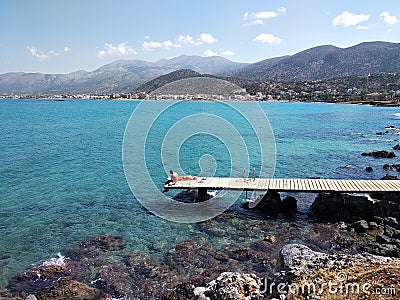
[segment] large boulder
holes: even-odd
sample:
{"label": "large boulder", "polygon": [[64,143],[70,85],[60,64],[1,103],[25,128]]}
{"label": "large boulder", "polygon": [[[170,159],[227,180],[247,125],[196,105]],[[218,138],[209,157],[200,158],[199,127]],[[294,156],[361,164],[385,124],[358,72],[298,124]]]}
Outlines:
{"label": "large boulder", "polygon": [[359,196],[337,193],[319,193],[311,206],[311,210],[309,214],[313,217],[317,219],[335,222],[339,221],[343,221],[351,223],[362,219],[366,220],[370,220],[376,215],[376,208],[373,202],[369,200],[366,196]]}

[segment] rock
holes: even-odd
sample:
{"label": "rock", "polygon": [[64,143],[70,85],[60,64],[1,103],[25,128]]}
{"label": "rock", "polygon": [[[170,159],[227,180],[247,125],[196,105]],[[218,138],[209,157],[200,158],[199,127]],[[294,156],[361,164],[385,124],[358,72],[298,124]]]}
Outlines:
{"label": "rock", "polygon": [[378,235],[376,237],[376,242],[378,242],[380,244],[389,244],[391,243],[391,239],[387,236],[382,234]]}
{"label": "rock", "polygon": [[126,242],[122,240],[122,236],[116,236],[107,234],[107,235],[92,237],[87,239],[78,245],[68,250],[69,256],[80,258],[86,257],[91,258],[98,256],[103,255],[110,252],[122,252],[126,244]]}
{"label": "rock", "polygon": [[41,290],[51,288],[60,278],[65,277],[70,277],[74,268],[75,270],[75,263],[69,259],[66,259],[60,255],[58,258],[54,258],[39,265],[35,266],[16,276],[12,278],[9,283],[9,289],[13,291],[19,291],[29,293],[35,293]]}
{"label": "rock", "polygon": [[125,265],[119,264],[114,265],[109,265],[102,267],[97,277],[94,281],[97,288],[110,294],[119,297],[129,294],[129,289],[126,284],[129,279],[129,273]]}
{"label": "rock", "polygon": [[387,164],[384,164],[383,167],[384,170],[388,171],[392,169],[391,165]]}
{"label": "rock", "polygon": [[272,235],[268,235],[262,240],[271,244],[278,242],[277,241],[277,240],[276,236]]}
{"label": "rock", "polygon": [[365,233],[369,228],[368,222],[365,220],[360,220],[351,224],[351,228],[352,228],[358,233]]}
{"label": "rock", "polygon": [[375,230],[379,228],[379,225],[375,222],[369,222],[368,224],[370,229],[373,230]]}
{"label": "rock", "polygon": [[37,300],[36,296],[31,294],[29,295],[24,299],[27,300]]}
{"label": "rock", "polygon": [[396,180],[399,178],[395,175],[391,175],[387,174],[380,179],[382,180]]}
{"label": "rock", "polygon": [[[262,197],[257,206],[252,209],[263,212],[267,214],[288,213],[293,213],[297,211],[297,201],[293,196],[288,196],[282,200],[281,199],[280,195],[277,191],[273,190],[269,190],[266,194],[258,197],[256,201],[258,201],[260,197]],[[249,208],[248,203],[245,203],[244,208]]]}
{"label": "rock", "polygon": [[400,150],[400,144],[396,144],[398,145],[393,146],[393,150]]}
{"label": "rock", "polygon": [[393,152],[389,152],[385,150],[379,150],[381,151],[365,152],[360,155],[365,156],[371,156],[375,158],[392,158],[396,157],[395,153]]}
{"label": "rock", "polygon": [[206,285],[206,287],[197,287],[195,288],[197,299],[222,299],[220,300],[237,299],[249,300],[256,299],[263,299],[263,296],[260,294],[261,278],[260,278],[253,274],[245,274],[230,272],[223,272],[217,279],[213,280]]}
{"label": "rock", "polygon": [[291,213],[293,213],[297,211],[297,202],[296,198],[291,196],[287,196],[281,201],[280,206],[280,210],[284,212]]}
{"label": "rock", "polygon": [[309,215],[320,220],[339,222],[337,221],[354,222],[360,220],[371,220],[376,215],[375,210],[374,203],[364,196],[356,196],[338,193],[320,193],[312,203]]}
{"label": "rock", "polygon": [[[363,254],[352,255],[350,254],[329,254],[313,251],[304,245],[294,244],[290,244],[284,246],[281,250],[281,257],[285,273],[285,279],[286,283],[299,287],[305,286],[311,283],[315,284],[315,289],[311,290],[298,290],[300,294],[296,294],[295,297],[288,297],[291,299],[332,299],[332,294],[329,294],[329,289],[325,287],[329,281],[335,284],[348,283],[361,285],[365,283],[373,282],[374,286],[389,286],[398,284],[397,278],[400,276],[400,261],[399,259]],[[390,249],[392,245],[385,245]],[[341,297],[334,299],[343,299]],[[358,299],[357,296],[353,299]]]}
{"label": "rock", "polygon": [[365,168],[366,172],[373,172],[373,168],[369,166],[368,166]]}
{"label": "rock", "polygon": [[62,278],[56,282],[52,288],[48,290],[45,289],[37,294],[38,299],[43,300],[54,300],[77,299],[98,300],[105,299],[112,299],[101,291],[97,289],[90,287],[85,284],[66,278]]}

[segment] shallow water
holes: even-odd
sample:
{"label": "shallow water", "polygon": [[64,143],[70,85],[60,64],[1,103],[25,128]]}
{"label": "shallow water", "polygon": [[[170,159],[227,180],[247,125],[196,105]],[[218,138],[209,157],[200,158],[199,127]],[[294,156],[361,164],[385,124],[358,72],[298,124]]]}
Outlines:
{"label": "shallow water", "polygon": [[[138,101],[84,101],[0,100],[0,239],[0,288],[4,288],[9,278],[36,262],[52,257],[60,251],[87,238],[107,233],[121,235],[127,243],[127,252],[137,250],[150,253],[159,261],[172,245],[189,238],[205,238],[218,248],[230,243],[246,243],[262,238],[267,234],[280,235],[282,242],[298,241],[324,248],[331,229],[329,225],[313,224],[301,214],[294,218],[280,217],[268,218],[241,209],[239,203],[242,199],[225,214],[205,224],[182,224],[170,222],[155,216],[144,209],[134,198],[125,179],[121,155],[125,127]],[[313,177],[355,179],[378,179],[384,175],[382,165],[386,163],[398,163],[397,159],[376,159],[360,156],[362,152],[377,150],[390,150],[398,141],[398,130],[390,130],[386,135],[375,135],[389,125],[400,127],[399,108],[384,108],[367,106],[295,103],[260,103],[275,133],[276,149],[275,177]],[[217,163],[216,175],[229,176],[230,164],[224,144],[213,138],[202,140],[204,144],[200,145],[197,135],[184,143],[179,154],[180,163],[185,172],[196,175],[201,171],[198,162],[205,153],[213,155]],[[175,107],[168,117],[159,119],[159,125],[152,132],[148,143],[159,143],[167,127],[187,113],[217,113],[239,127],[242,135],[246,136],[246,126],[240,114],[228,114],[225,105],[208,102],[190,102]],[[152,178],[161,185],[167,176],[159,159],[160,148],[154,145],[147,153]],[[250,133],[247,141],[253,165],[257,166],[258,149],[252,147],[254,142]],[[299,201],[300,211],[305,212],[315,195],[302,194]],[[365,166],[371,166],[376,170],[372,173],[365,172]],[[219,227],[219,233],[209,229]]]}

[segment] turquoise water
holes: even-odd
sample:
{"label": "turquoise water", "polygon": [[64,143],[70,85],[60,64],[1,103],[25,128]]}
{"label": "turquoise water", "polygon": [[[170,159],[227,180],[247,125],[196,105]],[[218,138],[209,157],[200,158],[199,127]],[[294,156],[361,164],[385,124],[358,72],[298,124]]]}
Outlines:
{"label": "turquoise water", "polygon": [[[9,278],[34,263],[52,256],[56,253],[89,237],[105,234],[121,234],[128,244],[127,251],[140,250],[159,257],[173,244],[185,239],[200,235],[216,243],[224,244],[230,237],[218,238],[199,230],[197,224],[179,224],[163,220],[146,211],[134,198],[125,179],[121,153],[125,127],[138,102],[134,101],[94,101],[0,100],[0,288],[4,288]],[[398,141],[397,130],[390,130],[386,135],[376,135],[376,132],[384,132],[386,126],[400,127],[399,108],[384,108],[367,106],[295,103],[260,103],[268,118],[275,136],[277,157],[275,177],[309,177],[369,179],[378,179],[385,174],[381,167],[385,163],[398,163],[397,159],[393,160],[379,160],[361,156],[362,152],[376,150],[390,150]],[[200,171],[197,156],[202,153],[211,153],[217,162],[217,174],[223,176],[229,169],[228,152],[220,141],[211,138],[202,145],[203,137],[195,136],[182,146],[179,156],[182,167],[187,173],[196,174]],[[200,102],[190,102],[178,107],[182,112],[219,112],[223,115],[226,107],[218,103]],[[160,149],[156,145],[147,153],[154,180],[161,183],[166,176],[158,159]],[[246,136],[246,125],[240,115],[227,114],[226,118],[240,127]],[[154,130],[151,136],[157,144],[163,131]],[[159,126],[167,128],[172,119],[166,118]],[[258,151],[254,149],[249,152],[257,163]],[[372,166],[376,172],[370,173],[364,172],[365,166]],[[247,140],[251,146],[253,142],[250,134]],[[240,222],[247,222],[244,216]]]}

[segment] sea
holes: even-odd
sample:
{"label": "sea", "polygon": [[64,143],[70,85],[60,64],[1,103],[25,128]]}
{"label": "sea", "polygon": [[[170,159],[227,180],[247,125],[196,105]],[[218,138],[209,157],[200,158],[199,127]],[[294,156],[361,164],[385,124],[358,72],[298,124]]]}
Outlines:
{"label": "sea", "polygon": [[[47,260],[88,238],[106,234],[121,235],[127,243],[126,252],[140,251],[148,253],[159,262],[173,245],[187,239],[204,238],[218,248],[233,242],[245,244],[250,241],[259,239],[269,233],[285,236],[287,242],[321,243],[321,235],[310,239],[310,232],[317,232],[323,225],[313,224],[304,217],[316,194],[295,194],[299,202],[299,216],[289,219],[285,217],[268,219],[269,228],[252,230],[252,226],[265,216],[242,209],[241,204],[246,200],[244,192],[229,209],[233,214],[234,224],[241,224],[252,232],[244,237],[234,232],[216,235],[197,223],[181,223],[162,218],[147,210],[134,195],[124,169],[123,150],[127,132],[140,143],[142,134],[146,134],[145,153],[146,171],[154,183],[144,188],[161,190],[171,168],[175,167],[186,174],[204,176],[231,176],[235,158],[230,157],[237,147],[244,147],[241,138],[230,137],[235,134],[243,138],[250,160],[247,173],[250,178],[254,170],[261,175],[262,154],[257,145],[258,138],[243,129],[258,130],[255,124],[269,126],[273,136],[274,165],[265,167],[275,177],[294,178],[379,179],[387,173],[382,167],[385,163],[399,163],[398,159],[375,159],[360,154],[376,150],[391,150],[400,140],[400,108],[342,104],[283,102],[240,103],[236,106],[222,102],[164,102],[150,101],[146,109],[153,110],[156,120],[148,125],[129,127],[130,120],[146,115],[146,110],[139,111],[142,101],[65,100],[5,99],[0,102],[0,289],[5,289],[10,278],[33,265]],[[201,118],[205,119],[204,123],[217,121],[213,133],[200,126]],[[162,145],[168,141],[175,143],[176,153],[169,153],[170,147],[163,152]],[[298,225],[296,235],[287,230],[293,222]],[[212,162],[210,169],[201,165],[202,158]],[[242,164],[234,170],[235,174],[243,174]],[[181,136],[176,133],[179,129],[190,132]],[[174,197],[177,192],[169,191],[165,196]],[[365,172],[366,166],[371,166],[374,172]],[[168,155],[175,155],[168,166]],[[195,116],[193,120],[185,125],[184,121]],[[224,227],[223,218],[218,225]],[[260,120],[260,110],[265,118]],[[175,140],[177,134],[181,140]]]}

